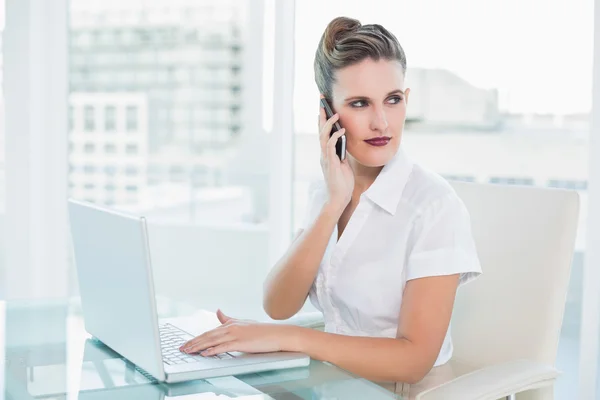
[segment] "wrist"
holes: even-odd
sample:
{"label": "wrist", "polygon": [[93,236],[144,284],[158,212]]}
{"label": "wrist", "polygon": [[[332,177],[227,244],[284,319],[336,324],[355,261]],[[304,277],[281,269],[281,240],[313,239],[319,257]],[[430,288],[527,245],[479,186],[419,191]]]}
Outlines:
{"label": "wrist", "polygon": [[281,351],[300,352],[305,352],[306,350],[304,344],[306,335],[308,330],[309,329],[293,325],[281,325],[282,331],[282,338]]}
{"label": "wrist", "polygon": [[339,218],[342,214],[347,206],[348,202],[341,201],[337,200],[329,200],[324,204],[323,209],[327,214],[335,216],[336,216],[338,220]]}

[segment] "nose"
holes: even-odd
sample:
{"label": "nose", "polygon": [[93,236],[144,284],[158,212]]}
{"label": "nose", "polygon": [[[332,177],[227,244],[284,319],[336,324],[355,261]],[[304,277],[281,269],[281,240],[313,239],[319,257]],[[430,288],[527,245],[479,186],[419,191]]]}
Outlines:
{"label": "nose", "polygon": [[370,124],[370,128],[373,130],[383,132],[387,129],[388,125],[387,118],[384,110],[380,107],[373,107],[373,113]]}

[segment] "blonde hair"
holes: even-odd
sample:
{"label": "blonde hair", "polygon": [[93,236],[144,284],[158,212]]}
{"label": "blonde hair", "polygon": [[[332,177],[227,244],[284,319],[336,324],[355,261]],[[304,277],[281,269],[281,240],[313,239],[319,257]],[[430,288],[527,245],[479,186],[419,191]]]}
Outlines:
{"label": "blonde hair", "polygon": [[403,49],[395,36],[381,25],[376,24],[362,25],[358,20],[346,17],[337,17],[330,22],[323,33],[316,51],[314,63],[315,80],[320,93],[324,94],[326,98],[331,99],[332,86],[335,81],[335,71],[360,62],[368,58],[378,61],[381,59],[399,62],[402,68],[402,72],[406,74],[406,57]]}

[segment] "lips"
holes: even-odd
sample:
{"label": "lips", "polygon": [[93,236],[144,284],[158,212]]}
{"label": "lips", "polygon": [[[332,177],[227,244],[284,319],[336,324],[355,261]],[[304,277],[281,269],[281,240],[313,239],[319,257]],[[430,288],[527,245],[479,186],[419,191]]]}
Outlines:
{"label": "lips", "polygon": [[367,143],[374,146],[384,146],[388,144],[391,139],[390,137],[385,137],[381,136],[383,137],[378,137],[366,140],[364,141]]}

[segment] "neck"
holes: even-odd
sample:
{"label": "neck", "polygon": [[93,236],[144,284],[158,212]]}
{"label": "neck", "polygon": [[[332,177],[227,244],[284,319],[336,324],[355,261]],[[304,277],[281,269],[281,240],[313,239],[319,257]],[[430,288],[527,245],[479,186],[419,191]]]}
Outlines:
{"label": "neck", "polygon": [[348,161],[353,171],[354,179],[355,180],[353,198],[357,198],[368,189],[375,180],[383,168],[383,166],[375,167],[371,167],[365,166],[361,164],[355,159],[352,156],[348,155]]}

